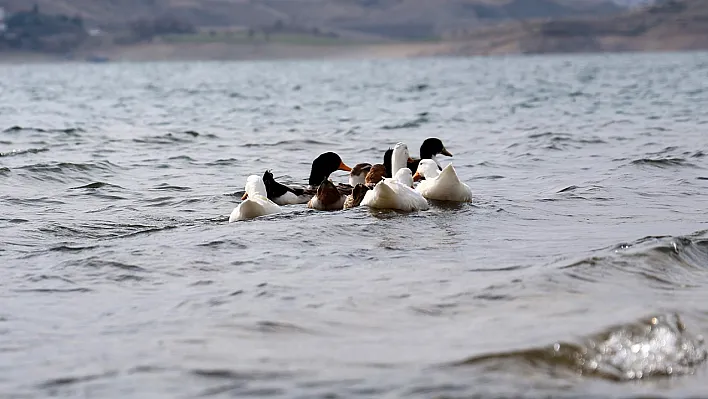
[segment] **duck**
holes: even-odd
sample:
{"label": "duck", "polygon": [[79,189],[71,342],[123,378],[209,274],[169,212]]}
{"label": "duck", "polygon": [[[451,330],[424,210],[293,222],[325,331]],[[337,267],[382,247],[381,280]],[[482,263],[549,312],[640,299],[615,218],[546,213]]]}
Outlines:
{"label": "duck", "polygon": [[413,188],[414,182],[413,175],[409,168],[402,168],[398,170],[393,178],[402,184],[406,185],[408,187]]}
{"label": "duck", "polygon": [[247,179],[245,186],[246,193],[248,194],[248,198],[239,204],[231,213],[229,219],[229,223],[256,218],[262,216],[279,213],[282,211],[281,207],[267,198],[266,195],[267,191],[264,183],[261,177],[257,175],[250,175]]}
{"label": "duck", "polygon": [[361,205],[376,209],[391,209],[406,212],[411,212],[430,209],[427,201],[421,194],[410,187],[393,178],[385,178],[376,185],[373,190],[368,190],[360,204]]}
{"label": "duck", "polygon": [[386,176],[389,177],[395,176],[397,172],[401,169],[407,168],[407,165],[412,159],[409,154],[408,148],[406,144],[399,141],[392,150],[390,161],[390,168],[391,176]]}
{"label": "duck", "polygon": [[279,205],[299,204],[308,202],[313,196],[310,192],[308,192],[303,188],[292,188],[277,182],[274,177],[272,171],[268,170],[264,171],[263,179],[269,199]]}
{"label": "duck", "polygon": [[350,173],[349,180],[349,185],[354,187],[358,184],[365,184],[365,179],[367,175],[370,171],[372,167],[372,165],[368,163],[359,163],[352,168]]}
{"label": "duck", "polygon": [[333,152],[325,152],[317,157],[313,162],[311,168],[310,176],[307,183],[312,187],[316,187],[325,180],[334,172],[339,170],[342,171],[351,172],[352,169],[344,163],[339,155]]}
{"label": "duck", "polygon": [[423,159],[419,164],[415,174],[413,176],[413,181],[418,181],[424,178],[415,189],[419,193],[425,198],[431,200],[458,202],[470,202],[472,199],[472,193],[470,187],[466,184],[461,182],[452,164],[451,163],[445,166],[442,171],[438,171],[438,166],[433,160],[427,159]]}
{"label": "duck", "polygon": [[[350,172],[352,169],[344,163],[339,155],[333,152],[326,152],[319,155],[312,163],[309,179],[308,178],[309,187],[295,188],[278,183],[273,176],[272,171],[268,170],[264,173],[263,178],[267,192],[267,196],[270,200],[279,205],[305,204],[316,195],[318,185],[330,176],[334,172],[338,170]],[[340,192],[345,195],[350,194],[353,188],[352,186],[340,183],[337,187]],[[245,193],[241,199],[248,199],[248,193]]]}
{"label": "duck", "polygon": [[[416,159],[409,159],[406,166],[412,171],[416,171],[421,160],[424,159],[431,159],[438,165],[438,169],[443,170],[436,156],[441,154],[450,157],[454,156],[445,147],[441,140],[435,137],[431,137],[424,140],[420,148],[420,158]],[[389,148],[384,155],[384,165],[386,165],[387,171],[386,177],[392,177],[395,172],[391,170],[391,158],[393,149]]]}
{"label": "duck", "polygon": [[350,209],[359,206],[363,200],[366,194],[371,188],[365,184],[360,183],[355,186],[351,194],[346,197],[343,207],[343,209]]}
{"label": "duck", "polygon": [[342,210],[345,202],[345,198],[331,180],[326,179],[320,183],[316,191],[316,195],[309,200],[307,204],[308,208],[324,211]]}
{"label": "duck", "polygon": [[391,159],[392,170],[394,174],[395,178],[384,178],[375,185],[373,189],[367,191],[360,205],[378,209],[392,209],[406,212],[410,212],[422,210],[427,210],[429,206],[426,199],[418,192],[411,188],[412,182],[412,175],[410,170],[405,166],[409,151],[405,144],[399,142],[393,149]]}
{"label": "duck", "polygon": [[357,184],[353,189],[351,194],[346,197],[343,209],[348,209],[356,207],[360,205],[367,191],[373,189],[377,183],[381,181],[385,177],[386,169],[383,164],[373,164],[366,175],[364,183]]}
{"label": "duck", "polygon": [[370,171],[366,175],[364,183],[367,187],[372,188],[380,181],[386,176],[386,169],[385,165],[381,164],[376,164],[371,167]]}

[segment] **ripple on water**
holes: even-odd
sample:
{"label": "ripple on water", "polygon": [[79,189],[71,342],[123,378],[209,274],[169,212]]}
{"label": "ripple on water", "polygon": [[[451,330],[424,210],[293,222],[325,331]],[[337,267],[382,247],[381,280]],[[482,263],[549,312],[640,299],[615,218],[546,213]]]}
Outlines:
{"label": "ripple on water", "polygon": [[682,158],[672,157],[667,158],[644,158],[635,160],[631,162],[632,165],[645,166],[649,166],[661,168],[674,167],[674,166],[681,167],[696,167],[696,165]]}
{"label": "ripple on water", "polygon": [[594,377],[620,381],[689,374],[694,372],[698,366],[705,362],[707,354],[703,338],[688,331],[677,314],[646,317],[634,323],[611,328],[604,332],[587,338],[579,343],[567,343],[559,342],[543,348],[477,356],[451,364],[458,367],[492,363],[523,362],[537,367],[541,366],[566,369],[588,377]]}
{"label": "ripple on water", "polygon": [[22,155],[29,154],[35,154],[44,152],[49,151],[49,148],[30,148],[28,149],[18,150],[14,150],[7,152],[0,152],[0,157],[5,157]]}
{"label": "ripple on water", "polygon": [[14,126],[7,128],[2,132],[7,133],[25,132],[52,133],[63,133],[71,135],[77,135],[80,133],[85,132],[85,130],[78,128],[53,129],[48,129],[28,127]]}
{"label": "ripple on water", "polygon": [[605,283],[607,276],[614,272],[618,271],[631,276],[638,276],[647,284],[658,289],[672,291],[678,288],[700,287],[695,281],[708,272],[708,239],[696,237],[661,237],[649,236],[630,243],[621,243],[599,252],[592,256],[567,265],[560,268],[567,276],[587,282]]}

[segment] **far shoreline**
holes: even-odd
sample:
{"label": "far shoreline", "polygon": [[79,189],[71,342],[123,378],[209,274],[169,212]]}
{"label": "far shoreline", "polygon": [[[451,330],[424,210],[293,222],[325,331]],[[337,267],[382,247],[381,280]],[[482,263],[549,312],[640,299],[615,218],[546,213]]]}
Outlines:
{"label": "far shoreline", "polygon": [[437,42],[405,42],[378,44],[327,45],[261,44],[257,45],[229,44],[176,44],[154,43],[98,49],[91,51],[86,50],[69,56],[31,52],[0,52],[0,65],[52,64],[132,63],[151,62],[174,62],[303,61],[366,60],[444,58],[458,59],[463,58],[550,56],[620,54],[653,54],[706,53],[706,49],[640,49],[619,51],[615,50],[599,51],[527,53],[510,49],[497,49],[500,51],[481,51],[462,54],[453,51],[460,42],[454,41],[441,41]]}

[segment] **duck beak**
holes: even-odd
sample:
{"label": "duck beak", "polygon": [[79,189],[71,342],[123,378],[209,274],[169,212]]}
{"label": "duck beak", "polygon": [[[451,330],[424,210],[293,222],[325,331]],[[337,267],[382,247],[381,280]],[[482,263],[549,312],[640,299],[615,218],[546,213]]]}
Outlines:
{"label": "duck beak", "polygon": [[244,194],[241,198],[242,200],[246,200],[248,197],[248,193],[244,193]]}
{"label": "duck beak", "polygon": [[424,179],[422,175],[420,175],[417,171],[413,176],[413,180],[414,182],[419,181]]}
{"label": "duck beak", "polygon": [[408,163],[412,163],[415,161],[410,157],[408,157],[407,161]]}
{"label": "duck beak", "polygon": [[350,172],[352,169],[342,162],[341,161],[338,170],[340,170]]}
{"label": "duck beak", "polygon": [[443,147],[443,150],[442,148],[441,154],[445,155],[446,156],[452,157],[453,155]]}

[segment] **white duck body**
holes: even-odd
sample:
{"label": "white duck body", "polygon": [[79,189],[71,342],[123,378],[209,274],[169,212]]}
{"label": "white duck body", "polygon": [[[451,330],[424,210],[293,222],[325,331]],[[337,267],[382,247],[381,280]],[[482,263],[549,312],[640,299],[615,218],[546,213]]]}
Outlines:
{"label": "white duck body", "polygon": [[249,197],[236,207],[232,212],[229,219],[229,223],[236,221],[245,220],[267,215],[281,212],[281,208],[266,197],[267,194],[265,186],[261,177],[257,175],[250,175],[247,179],[245,190]]}
{"label": "white duck body", "polygon": [[431,160],[422,160],[419,165],[416,175],[422,176],[426,179],[421,181],[415,190],[427,199],[433,200],[457,202],[470,202],[472,199],[472,193],[470,187],[466,184],[460,181],[452,164],[445,166],[441,172],[438,171],[437,164]]}
{"label": "white duck body", "polygon": [[426,200],[421,194],[395,179],[391,178],[387,178],[377,183],[373,190],[369,190],[364,197],[361,203],[362,206],[366,206],[377,209],[392,209],[406,212],[410,212],[422,210],[427,210],[429,206]]}

